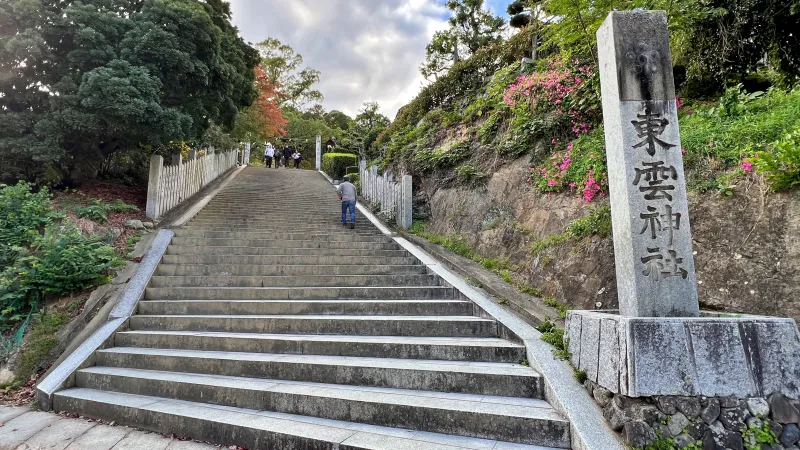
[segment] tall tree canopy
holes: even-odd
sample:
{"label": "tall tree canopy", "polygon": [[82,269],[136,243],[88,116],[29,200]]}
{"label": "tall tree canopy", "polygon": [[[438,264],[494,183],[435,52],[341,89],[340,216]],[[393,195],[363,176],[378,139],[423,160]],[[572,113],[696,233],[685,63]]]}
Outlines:
{"label": "tall tree canopy", "polygon": [[259,96],[252,105],[242,111],[237,118],[236,124],[232,136],[240,141],[251,142],[265,140],[286,134],[285,126],[288,122],[282,113],[280,105],[287,95],[280,93],[277,86],[273,84],[266,72],[263,63],[254,69],[255,77],[255,85]]}
{"label": "tall tree canopy", "polygon": [[505,24],[503,19],[494,15],[484,8],[484,0],[447,0],[446,5],[453,15],[447,20],[451,28],[435,33],[432,41],[426,48],[426,59],[420,67],[420,71],[425,78],[437,77],[447,71],[449,67],[460,59],[468,58],[480,48],[500,40]]}
{"label": "tall tree canopy", "polygon": [[364,152],[371,152],[370,156],[374,156],[379,152],[371,149],[373,143],[377,138],[380,133],[388,127],[390,120],[384,115],[379,112],[380,108],[378,102],[365,102],[357,115],[351,124],[351,135],[361,141]]}
{"label": "tall tree canopy", "polygon": [[5,0],[0,6],[0,178],[24,178],[55,182],[72,175],[92,176],[103,162],[119,151],[139,151],[172,141],[198,139],[213,123],[228,129],[234,124],[238,111],[256,98],[253,69],[259,61],[258,52],[245,43],[230,22],[230,5],[222,0],[65,0],[56,2],[45,0]]}
{"label": "tall tree canopy", "polygon": [[255,45],[260,53],[264,67],[270,82],[279,87],[286,96],[283,104],[298,109],[302,109],[310,103],[317,103],[323,100],[323,96],[320,91],[313,88],[320,80],[320,72],[312,68],[302,67],[303,59],[302,55],[296,53],[291,46],[281,43],[278,39],[269,38]]}

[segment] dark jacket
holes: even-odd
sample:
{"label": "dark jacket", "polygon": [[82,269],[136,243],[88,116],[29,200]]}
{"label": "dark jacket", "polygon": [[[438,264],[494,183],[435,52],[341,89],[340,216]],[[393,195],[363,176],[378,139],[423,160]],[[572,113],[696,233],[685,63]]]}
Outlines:
{"label": "dark jacket", "polygon": [[287,160],[291,159],[292,151],[289,147],[285,147],[283,150],[283,155],[286,160]]}

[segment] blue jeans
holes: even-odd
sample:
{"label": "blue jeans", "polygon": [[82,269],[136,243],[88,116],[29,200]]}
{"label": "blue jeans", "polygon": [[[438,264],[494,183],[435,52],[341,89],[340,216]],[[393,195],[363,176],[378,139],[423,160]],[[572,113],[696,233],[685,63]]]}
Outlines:
{"label": "blue jeans", "polygon": [[351,222],[355,224],[356,218],[356,201],[342,201],[342,224],[347,224],[347,214],[348,208],[350,212]]}

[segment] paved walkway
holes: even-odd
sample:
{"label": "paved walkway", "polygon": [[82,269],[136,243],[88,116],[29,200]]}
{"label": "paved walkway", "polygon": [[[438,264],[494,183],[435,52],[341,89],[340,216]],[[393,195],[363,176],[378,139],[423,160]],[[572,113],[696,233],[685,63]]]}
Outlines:
{"label": "paved walkway", "polygon": [[221,448],[216,446],[164,437],[158,434],[142,432],[127,427],[106,425],[81,419],[66,418],[50,413],[33,410],[27,407],[14,407],[0,406],[0,450],[180,450],[208,450]]}

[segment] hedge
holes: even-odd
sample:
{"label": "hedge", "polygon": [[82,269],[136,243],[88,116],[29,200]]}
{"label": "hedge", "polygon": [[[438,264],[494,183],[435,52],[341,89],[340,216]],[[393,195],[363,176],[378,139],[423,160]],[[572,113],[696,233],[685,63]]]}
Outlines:
{"label": "hedge", "polygon": [[357,155],[342,153],[327,153],[322,156],[322,170],[334,179],[339,179],[343,178],[348,167],[353,166],[357,164]]}

